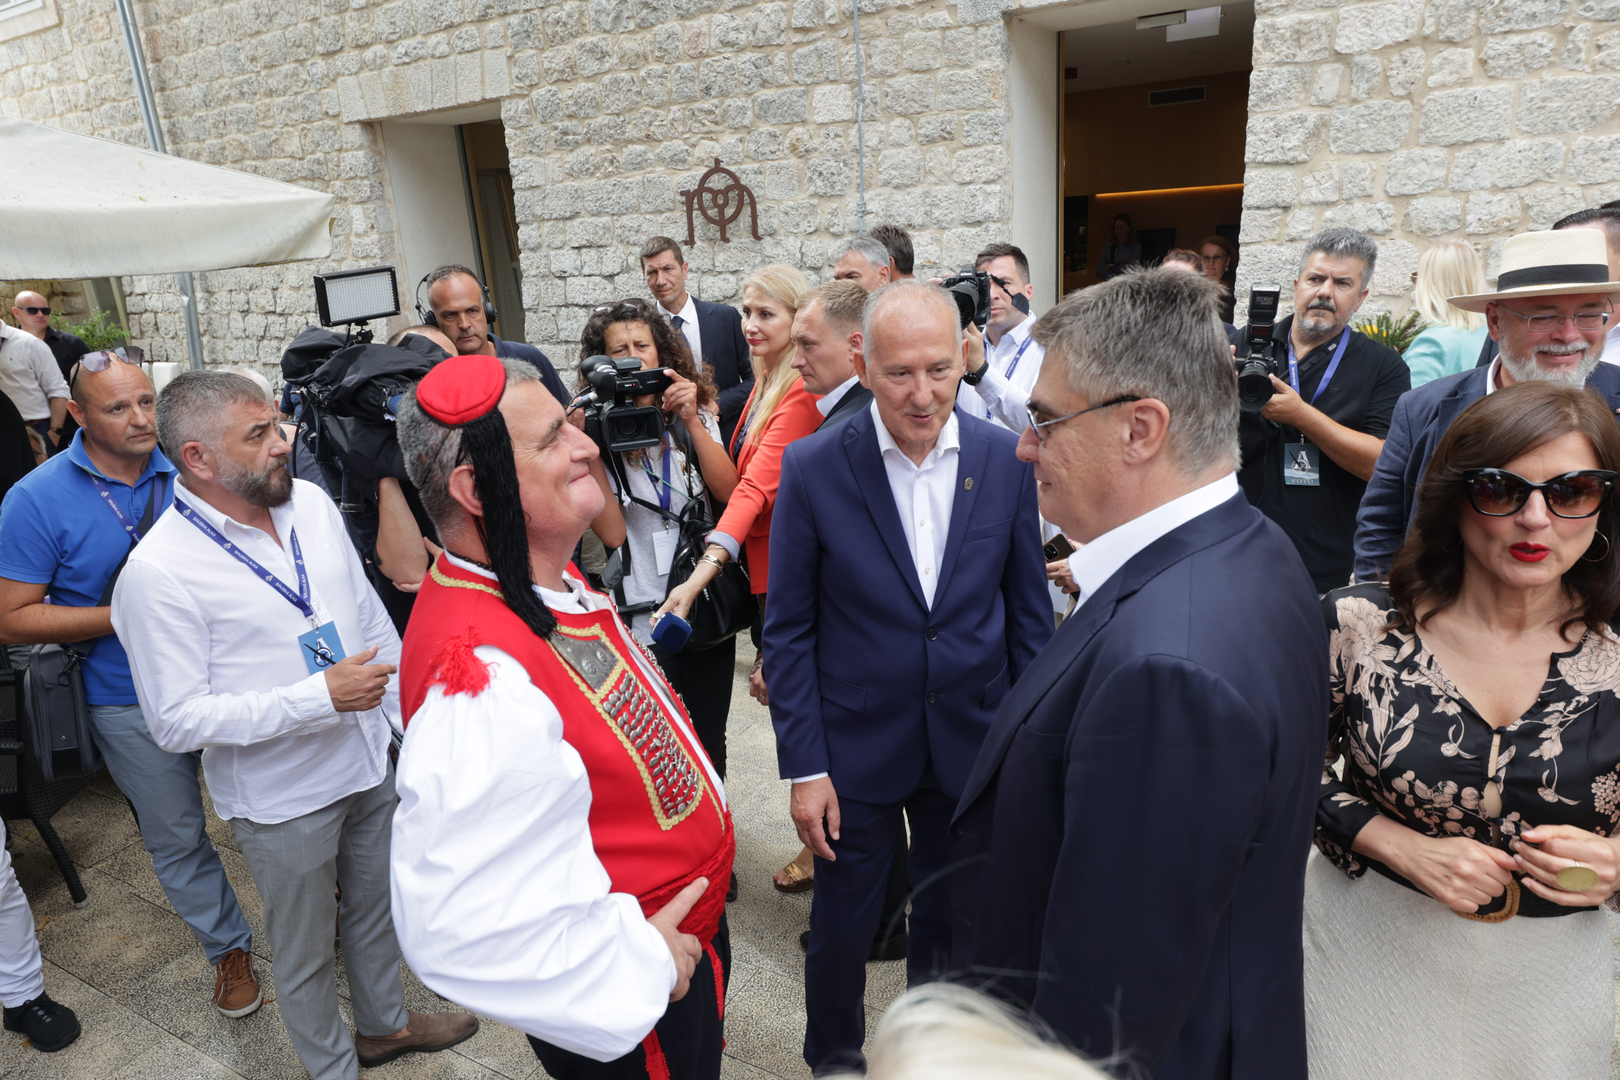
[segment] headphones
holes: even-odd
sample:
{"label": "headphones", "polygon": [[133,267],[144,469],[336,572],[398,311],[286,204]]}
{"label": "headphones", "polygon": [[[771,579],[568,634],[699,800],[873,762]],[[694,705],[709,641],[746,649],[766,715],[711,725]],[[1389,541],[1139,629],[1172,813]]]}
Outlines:
{"label": "headphones", "polygon": [[[424,309],[421,296],[421,289],[433,272],[430,272],[420,280],[415,291],[414,308],[422,324],[430,327],[439,328],[436,313],[430,308]],[[498,311],[491,302],[488,287],[479,282],[483,300],[483,313],[486,320],[486,329],[493,326],[498,320]]]}

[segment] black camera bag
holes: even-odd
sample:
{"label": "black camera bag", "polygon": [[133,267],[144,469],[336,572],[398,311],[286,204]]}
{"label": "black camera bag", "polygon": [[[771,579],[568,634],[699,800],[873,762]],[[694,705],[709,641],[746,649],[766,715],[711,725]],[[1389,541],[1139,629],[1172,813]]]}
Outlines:
{"label": "black camera bag", "polygon": [[24,672],[23,712],[35,753],[45,781],[74,776],[92,776],[103,768],[104,763],[95,742],[85,692],[81,665],[85,655],[72,644],[37,644],[30,649],[28,665]]}

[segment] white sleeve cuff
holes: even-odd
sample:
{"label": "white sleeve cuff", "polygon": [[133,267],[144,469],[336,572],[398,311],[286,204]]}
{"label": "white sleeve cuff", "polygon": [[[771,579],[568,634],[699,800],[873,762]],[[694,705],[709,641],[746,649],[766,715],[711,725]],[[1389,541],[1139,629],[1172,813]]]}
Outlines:
{"label": "white sleeve cuff", "polygon": [[806,783],[825,778],[831,775],[827,772],[821,772],[815,774],[793,778],[791,782],[794,784]]}
{"label": "white sleeve cuff", "polygon": [[740,555],[740,546],[738,541],[727,534],[716,529],[707,536],[707,543],[719,545],[725,549],[732,561],[739,561]]}

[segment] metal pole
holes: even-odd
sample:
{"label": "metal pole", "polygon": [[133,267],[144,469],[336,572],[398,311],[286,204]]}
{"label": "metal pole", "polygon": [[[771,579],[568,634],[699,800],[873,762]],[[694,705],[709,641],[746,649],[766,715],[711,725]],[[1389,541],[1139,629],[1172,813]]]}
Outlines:
{"label": "metal pole", "polygon": [[[154,98],[130,0],[115,0],[119,14],[137,96],[151,149],[158,153],[168,154],[158,118]],[[204,365],[193,279],[190,271],[176,275],[186,326],[191,369],[200,370]]]}
{"label": "metal pole", "polygon": [[854,25],[854,38],[856,73],[856,115],[858,158],[857,235],[864,235],[864,221],[867,212],[864,177],[864,111],[863,60],[861,51],[859,27],[859,0],[852,0],[852,13]]}

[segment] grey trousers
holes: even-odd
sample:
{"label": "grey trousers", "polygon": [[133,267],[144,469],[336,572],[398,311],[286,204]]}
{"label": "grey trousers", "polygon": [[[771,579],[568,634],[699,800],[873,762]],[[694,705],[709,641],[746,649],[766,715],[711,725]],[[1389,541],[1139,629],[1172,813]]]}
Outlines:
{"label": "grey trousers", "polygon": [[357,1030],[368,1037],[394,1034],[409,1023],[400,978],[400,954],[391,918],[389,860],[392,817],[396,799],[391,769],[383,783],[313,812],[278,824],[263,824],[236,817],[230,823],[264,902],[265,930],[274,951],[275,990],[284,1025],[305,1068],[314,1080],[356,1080],[359,1067],[351,1036],[340,1015],[335,972],[334,922],[339,913],[333,885],[342,888],[341,927],[347,974]]}
{"label": "grey trousers", "polygon": [[144,845],[152,858],[157,877],[171,903],[202,944],[210,964],[217,964],[226,953],[234,949],[251,951],[251,934],[222,863],[206,832],[205,816],[198,773],[199,753],[171,753],[156,745],[139,705],[89,706],[95,737],[113,779],[135,809]]}

